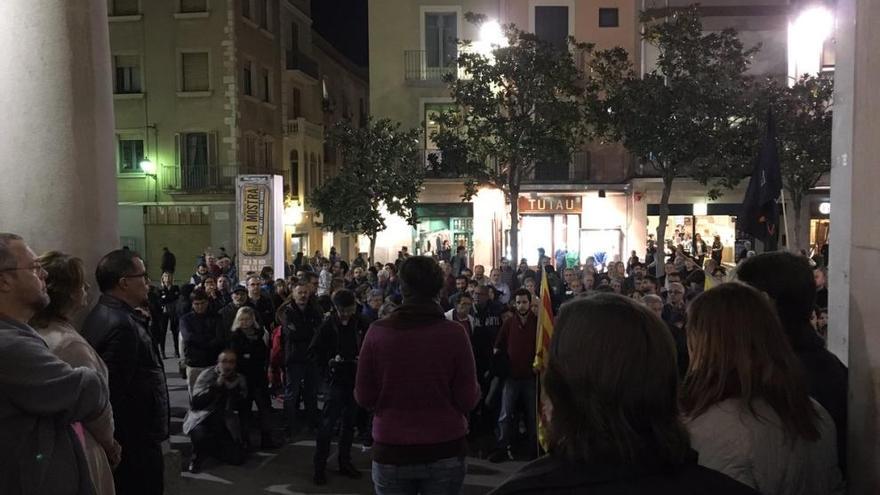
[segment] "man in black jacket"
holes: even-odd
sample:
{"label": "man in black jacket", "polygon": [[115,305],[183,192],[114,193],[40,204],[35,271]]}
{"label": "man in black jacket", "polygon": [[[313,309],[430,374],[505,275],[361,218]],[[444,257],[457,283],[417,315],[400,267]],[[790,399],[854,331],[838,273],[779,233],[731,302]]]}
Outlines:
{"label": "man in black jacket", "polygon": [[97,264],[96,277],[102,295],[83,323],[83,336],[100,355],[108,367],[110,395],[115,425],[115,437],[122,447],[122,461],[113,473],[117,493],[136,495],[161,495],[163,491],[163,461],[161,442],[169,438],[169,401],[163,365],[145,325],[145,319],[134,308],[146,305],[149,287],[144,263],[136,252],[119,249],[108,254]]}
{"label": "man in black jacket", "polygon": [[326,318],[315,335],[310,347],[310,352],[322,374],[329,390],[329,397],[324,406],[320,425],[317,436],[314,458],[314,483],[321,486],[327,483],[325,471],[327,460],[330,453],[330,444],[337,423],[341,421],[341,427],[338,448],[338,464],[340,473],[355,479],[360,478],[361,474],[351,463],[351,447],[353,439],[354,424],[358,410],[354,397],[354,389],[360,345],[367,326],[357,313],[356,298],[351,291],[343,289],[333,294],[332,299],[335,312]]}
{"label": "man in black jacket", "polygon": [[293,304],[287,305],[283,313],[281,336],[282,365],[285,371],[285,391],[284,406],[291,435],[295,432],[296,416],[300,391],[302,391],[306,409],[307,420],[311,426],[317,426],[317,371],[314,363],[308,356],[309,347],[323,319],[323,315],[310,300],[310,290],[308,285],[300,283],[292,291]]}
{"label": "man in black jacket", "polygon": [[246,282],[248,291],[248,297],[257,314],[259,324],[267,329],[274,328],[275,318],[275,309],[270,296],[262,291],[262,283],[260,277],[252,276],[247,278]]}
{"label": "man in black jacket", "polygon": [[848,371],[838,358],[826,349],[824,343],[810,323],[810,317],[814,307],[816,294],[813,274],[807,258],[785,252],[770,252],[748,258],[737,268],[736,274],[738,279],[766,293],[773,299],[789,340],[795,353],[803,364],[810,396],[822,405],[834,419],[837,430],[838,461],[842,472],[846,476],[847,404],[847,388]]}
{"label": "man in black jacket", "polygon": [[189,391],[191,398],[196,381],[203,370],[216,364],[216,357],[222,348],[225,335],[219,327],[217,317],[209,312],[210,301],[206,292],[201,289],[195,289],[191,295],[192,312],[185,314],[180,321],[180,331],[183,344],[183,354],[185,363],[187,367],[187,379]]}
{"label": "man in black jacket", "polygon": [[173,274],[176,268],[176,257],[167,247],[163,247],[163,252],[160,265],[162,272],[167,272]]}

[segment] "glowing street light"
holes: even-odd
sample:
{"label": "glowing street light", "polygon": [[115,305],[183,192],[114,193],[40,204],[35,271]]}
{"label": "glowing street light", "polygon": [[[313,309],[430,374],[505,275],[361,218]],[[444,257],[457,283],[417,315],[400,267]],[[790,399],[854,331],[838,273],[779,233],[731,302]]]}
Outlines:
{"label": "glowing street light", "polygon": [[508,40],[499,21],[489,19],[482,23],[479,28],[478,39],[473,44],[475,51],[490,58],[492,57],[492,52],[496,49],[508,46]]}
{"label": "glowing street light", "polygon": [[824,42],[831,36],[834,24],[834,17],[831,11],[822,5],[814,5],[803,10],[794,20],[789,23],[788,36],[789,80],[791,85],[803,74],[815,74],[821,71]]}

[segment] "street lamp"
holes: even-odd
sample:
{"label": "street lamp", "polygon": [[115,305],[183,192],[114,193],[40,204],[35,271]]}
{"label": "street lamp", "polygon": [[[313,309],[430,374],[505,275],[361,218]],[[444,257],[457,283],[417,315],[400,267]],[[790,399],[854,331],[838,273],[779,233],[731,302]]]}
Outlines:
{"label": "street lamp", "polygon": [[139,164],[145,176],[151,177],[154,181],[154,203],[158,203],[158,179],[156,171],[156,164],[151,161],[146,157]]}
{"label": "street lamp", "polygon": [[824,42],[833,34],[834,16],[829,9],[821,5],[812,5],[800,12],[794,20],[789,23],[788,34],[789,80],[791,85],[805,74],[815,74],[821,71]]}
{"label": "street lamp", "polygon": [[495,49],[505,47],[509,44],[501,25],[498,21],[489,19],[483,22],[479,28],[478,39],[473,44],[474,50],[479,53],[491,59],[493,58],[492,54]]}

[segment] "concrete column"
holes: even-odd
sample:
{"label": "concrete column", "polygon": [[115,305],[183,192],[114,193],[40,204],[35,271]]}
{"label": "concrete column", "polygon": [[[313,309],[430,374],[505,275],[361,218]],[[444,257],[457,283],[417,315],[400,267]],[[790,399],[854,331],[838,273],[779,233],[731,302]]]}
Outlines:
{"label": "concrete column", "polygon": [[880,60],[875,56],[880,46],[880,33],[874,25],[880,16],[880,4],[874,0],[837,0],[837,64],[835,76],[833,150],[831,185],[830,312],[829,348],[849,365],[849,492],[855,494],[880,493],[880,360],[880,306],[876,301],[880,288],[880,228],[880,197],[877,193],[880,175],[876,157],[880,154],[880,119],[880,96],[875,87],[880,74]]}
{"label": "concrete column", "polygon": [[0,122],[0,230],[22,234],[36,252],[59,249],[84,258],[90,278],[99,257],[118,245],[114,144],[114,119],[112,103],[110,52],[106,0],[1,0],[0,5],[0,107],[4,115]]}

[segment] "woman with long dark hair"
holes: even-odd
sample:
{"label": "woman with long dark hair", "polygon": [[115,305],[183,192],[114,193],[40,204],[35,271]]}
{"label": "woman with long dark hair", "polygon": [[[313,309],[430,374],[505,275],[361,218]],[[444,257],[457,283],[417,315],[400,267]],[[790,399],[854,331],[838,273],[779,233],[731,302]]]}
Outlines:
{"label": "woman with long dark hair", "polygon": [[541,414],[548,420],[549,454],[529,464],[492,494],[615,494],[626,493],[679,494],[685,493],[754,494],[753,490],[721,474],[699,466],[680,416],[678,402],[678,375],[673,341],[662,320],[648,308],[624,296],[602,293],[568,302],[562,306],[551,341],[548,368],[543,376],[543,387],[548,403]]}
{"label": "woman with long dark hair", "polygon": [[700,464],[723,473],[756,489],[764,495],[800,495],[837,493],[842,490],[841,475],[837,464],[835,426],[827,411],[808,396],[803,370],[786,338],[778,316],[765,295],[752,287],[738,283],[724,283],[704,293],[691,302],[687,320],[687,339],[690,363],[683,387],[682,404],[693,446],[699,453]]}

